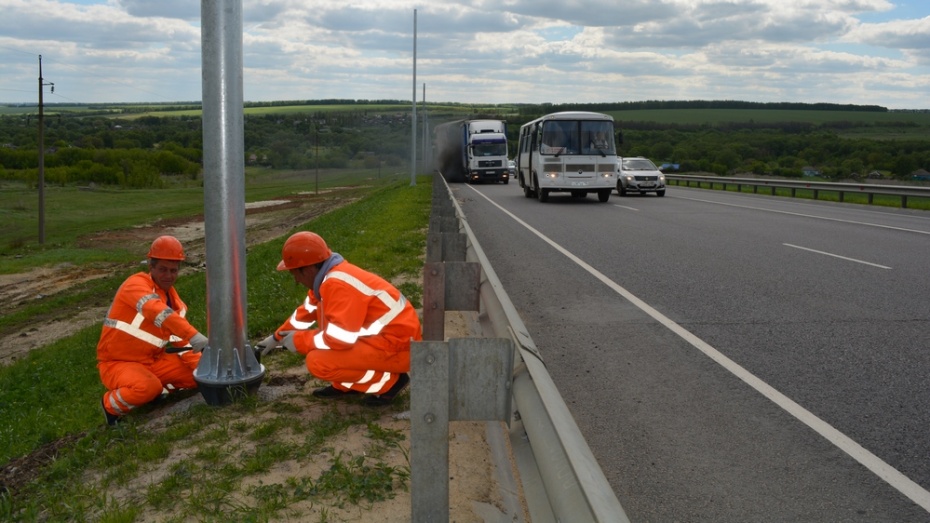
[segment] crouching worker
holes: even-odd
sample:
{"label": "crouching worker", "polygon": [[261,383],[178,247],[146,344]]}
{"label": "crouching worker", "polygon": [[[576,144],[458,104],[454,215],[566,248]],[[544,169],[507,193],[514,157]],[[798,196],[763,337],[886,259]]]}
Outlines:
{"label": "crouching worker", "polygon": [[109,390],[103,395],[102,404],[108,425],[116,425],[120,418],[134,409],[160,397],[164,390],[192,389],[198,387],[192,375],[209,340],[185,319],[187,308],[174,287],[180,265],[185,257],[181,243],[174,236],[162,236],[154,240],[148,253],[149,273],[139,272],[126,279],[117,292],[103,325],[102,332],[97,348],[98,367],[103,385]]}
{"label": "crouching worker", "polygon": [[381,277],[351,264],[340,255],[331,251],[323,239],[315,233],[305,231],[293,234],[285,242],[277,270],[290,272],[296,282],[308,288],[306,301],[272,334],[255,347],[264,354],[278,346],[306,356],[306,366],[312,376],[332,384],[314,391],[312,395],[323,398],[341,398],[367,394],[363,403],[373,406],[389,404],[409,384],[410,352],[411,340],[422,340],[420,321],[415,310],[396,288]]}

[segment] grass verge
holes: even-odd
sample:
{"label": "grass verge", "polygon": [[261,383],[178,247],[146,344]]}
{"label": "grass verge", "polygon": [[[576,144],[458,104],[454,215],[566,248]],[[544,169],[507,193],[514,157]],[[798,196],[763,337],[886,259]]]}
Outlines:
{"label": "grass verge", "polygon": [[[118,429],[105,428],[98,401],[103,391],[95,365],[95,349],[100,327],[95,325],[40,349],[0,371],[0,463],[6,464],[0,501],[0,519],[7,521],[176,521],[199,520],[269,521],[280,518],[330,520],[348,507],[366,507],[405,487],[410,468],[378,458],[387,454],[407,454],[399,445],[400,434],[390,426],[390,412],[406,408],[403,402],[384,410],[367,408],[357,403],[320,403],[304,390],[315,385],[308,380],[301,358],[279,353],[268,358],[265,389],[273,389],[275,381],[290,385],[277,400],[264,402],[251,397],[221,409],[196,404],[177,415],[162,414],[167,407],[146,407],[132,414]],[[406,280],[399,287],[418,308],[421,300],[420,278],[430,209],[431,182],[423,176],[415,187],[402,182],[374,187],[368,196],[299,227],[322,234],[332,248],[350,261],[393,280]],[[258,340],[280,324],[307,292],[275,268],[285,236],[250,248],[247,257],[249,338]],[[189,320],[205,329],[205,273],[186,274],[176,287],[190,306]],[[365,430],[367,445],[363,449],[342,448],[332,440],[350,430]],[[282,468],[275,482],[268,483],[262,473]]]}

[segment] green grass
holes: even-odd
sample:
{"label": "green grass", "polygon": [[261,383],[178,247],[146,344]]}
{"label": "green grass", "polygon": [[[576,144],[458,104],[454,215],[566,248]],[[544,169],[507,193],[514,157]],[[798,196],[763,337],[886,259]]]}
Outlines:
{"label": "green grass", "polygon": [[[146,509],[169,510],[181,520],[269,521],[288,505],[308,499],[340,505],[370,504],[405,486],[410,470],[382,464],[377,458],[396,445],[403,435],[377,426],[379,411],[361,407],[350,409],[336,407],[307,422],[295,414],[308,411],[297,399],[262,404],[248,397],[227,408],[195,406],[183,416],[171,417],[162,430],[145,427],[146,406],[134,413],[115,431],[104,428],[99,403],[103,390],[95,365],[95,349],[100,330],[99,324],[29,353],[26,357],[0,369],[0,464],[31,453],[44,445],[54,445],[56,455],[13,497],[0,495],[0,520],[135,521]],[[420,177],[416,187],[405,181],[371,187],[362,199],[322,216],[299,228],[319,232],[334,249],[352,262],[389,278],[420,275],[431,202],[430,177]],[[250,338],[259,339],[278,326],[307,293],[286,274],[274,270],[285,236],[248,249],[247,270]],[[330,447],[332,438],[353,425],[367,427],[372,447],[367,457],[334,454],[329,471],[319,477],[294,477],[283,485],[250,486],[253,502],[244,505],[232,497],[245,479],[256,476],[283,461],[316,459]],[[158,468],[172,447],[190,448],[190,453],[137,499],[117,500],[107,497],[108,486],[125,485]],[[205,328],[205,273],[186,274],[176,285],[190,307],[189,320],[201,329]],[[301,357],[277,353],[267,361],[268,374],[291,367],[304,367]],[[420,289],[416,286],[408,297],[418,307]],[[111,298],[119,281],[111,279],[107,295]]]}
{"label": "green grass", "polygon": [[[45,220],[45,243],[39,244],[39,202],[37,189],[17,184],[7,184],[0,187],[0,273],[16,273],[34,267],[65,263],[81,265],[97,262],[130,262],[139,255],[122,245],[103,247],[88,246],[88,237],[96,232],[150,225],[162,220],[203,214],[204,190],[198,181],[196,186],[165,189],[131,190],[108,188],[86,190],[76,187],[47,187],[44,194]],[[372,169],[323,170],[317,175],[316,171],[274,171],[266,169],[247,169],[245,179],[246,202],[288,197],[303,192],[312,193],[334,187],[368,185],[372,183],[388,183],[399,178],[397,173]]]}

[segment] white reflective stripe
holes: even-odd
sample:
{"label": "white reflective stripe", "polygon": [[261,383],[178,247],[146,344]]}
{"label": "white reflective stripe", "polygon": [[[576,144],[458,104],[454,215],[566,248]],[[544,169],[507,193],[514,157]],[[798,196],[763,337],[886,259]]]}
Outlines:
{"label": "white reflective stripe", "polygon": [[379,382],[370,386],[366,392],[370,394],[376,394],[382,392],[382,389],[392,376],[391,373],[385,372],[383,374],[382,380]]}
{"label": "white reflective stripe", "polygon": [[[315,327],[316,321],[305,322],[296,320],[298,310],[295,310],[288,321],[298,330],[308,330]],[[303,308],[312,314],[316,311],[316,307],[310,303],[309,298],[306,298],[303,305]]]}
{"label": "white reflective stripe", "polygon": [[330,350],[330,348],[325,342],[325,338],[323,332],[318,332],[314,337],[314,343],[317,349],[322,350]]}
{"label": "white reflective stripe", "polygon": [[376,335],[383,329],[384,325],[379,320],[375,320],[372,324],[367,330],[368,335]]}
{"label": "white reflective stripe", "polygon": [[347,344],[354,344],[360,335],[360,333],[348,331],[332,323],[328,323],[326,329],[326,334]]}
{"label": "white reflective stripe", "polygon": [[[364,392],[368,394],[378,394],[391,377],[391,373],[383,372],[381,380],[369,386]],[[340,383],[343,387],[351,389],[353,385],[361,385],[370,381],[374,376],[376,371],[370,370],[356,383],[348,382],[344,382]]]}
{"label": "white reflective stripe", "polygon": [[104,321],[105,326],[121,331],[142,341],[158,347],[163,347],[167,345],[168,341],[160,338],[141,329],[137,326],[135,321],[131,324],[109,318]]}
{"label": "white reflective stripe", "polygon": [[156,327],[161,328],[163,323],[174,311],[170,307],[166,307],[163,311],[156,316],[154,323]]}
{"label": "white reflective stripe", "polygon": [[[327,333],[347,343],[354,343],[359,336],[368,336],[377,334],[403,311],[407,300],[402,294],[398,300],[393,299],[388,292],[381,290],[375,290],[366,285],[357,278],[341,271],[331,271],[325,276],[324,281],[331,277],[344,281],[366,296],[372,296],[377,298],[388,307],[388,311],[369,326],[365,326],[357,333],[352,333],[332,324],[327,325]],[[330,332],[331,328],[338,329]]]}
{"label": "white reflective stripe", "polygon": [[123,399],[119,390],[117,389],[114,393],[110,395],[110,405],[112,409],[117,411],[119,415],[124,415],[128,414],[131,410],[137,407],[137,406],[130,404]]}
{"label": "white reflective stripe", "polygon": [[340,384],[347,388],[351,388],[355,384],[363,384],[369,382],[374,377],[375,371],[373,370],[368,370],[362,378],[355,383],[349,382],[344,382]]}
{"label": "white reflective stripe", "polygon": [[138,300],[136,306],[137,312],[141,313],[144,305],[149,301],[154,299],[157,300],[161,297],[156,293],[151,294],[145,295]]}

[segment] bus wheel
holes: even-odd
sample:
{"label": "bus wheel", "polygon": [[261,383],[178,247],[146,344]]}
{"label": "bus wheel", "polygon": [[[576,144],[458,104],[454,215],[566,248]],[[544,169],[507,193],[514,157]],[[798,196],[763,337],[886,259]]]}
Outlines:
{"label": "bus wheel", "polygon": [[537,197],[539,201],[544,203],[548,201],[549,191],[548,189],[541,188],[537,187],[536,192]]}

